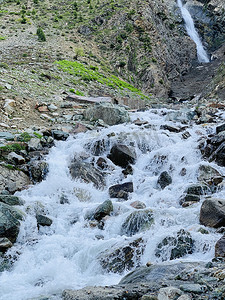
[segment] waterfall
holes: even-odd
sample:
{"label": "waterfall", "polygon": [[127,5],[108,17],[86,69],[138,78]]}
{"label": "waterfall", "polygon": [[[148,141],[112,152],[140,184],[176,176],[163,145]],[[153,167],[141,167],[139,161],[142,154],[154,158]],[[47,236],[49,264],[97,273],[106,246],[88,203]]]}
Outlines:
{"label": "waterfall", "polygon": [[198,33],[197,32],[195,28],[193,20],[188,10],[185,5],[182,4],[182,0],[177,0],[177,3],[181,11],[182,16],[185,22],[185,26],[188,34],[193,41],[195,42],[197,49],[197,53],[198,59],[200,63],[208,63],[209,61],[208,55],[207,54],[204,48]]}

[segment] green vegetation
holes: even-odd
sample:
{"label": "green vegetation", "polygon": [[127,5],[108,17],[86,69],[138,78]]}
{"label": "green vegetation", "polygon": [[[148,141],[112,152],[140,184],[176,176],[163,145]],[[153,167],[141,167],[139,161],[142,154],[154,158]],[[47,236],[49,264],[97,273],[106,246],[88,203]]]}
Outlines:
{"label": "green vegetation", "polygon": [[36,33],[38,37],[38,40],[43,42],[46,41],[46,38],[44,33],[42,29],[40,27],[37,29],[37,33]]}
{"label": "green vegetation", "polygon": [[20,140],[18,141],[25,142],[29,142],[32,137],[26,132],[25,132],[23,133],[22,133],[18,139]]}
{"label": "green vegetation", "polygon": [[3,40],[5,40],[7,38],[3,36],[0,36],[0,41]]}
{"label": "green vegetation", "polygon": [[9,144],[5,146],[0,147],[1,152],[2,151],[9,152],[14,152],[24,150],[26,149],[25,145],[18,143],[11,143],[13,144]]}
{"label": "green vegetation", "polygon": [[33,135],[40,139],[42,138],[42,135],[40,133],[34,132],[33,131]]}
{"label": "green vegetation", "polygon": [[144,95],[141,91],[130,84],[120,79],[114,75],[109,74],[111,75],[105,76],[107,75],[103,74],[96,70],[93,70],[92,66],[87,66],[83,64],[79,63],[75,61],[74,62],[65,60],[55,62],[58,64],[59,68],[66,72],[79,78],[86,82],[93,81],[95,81],[112,88],[121,90],[126,89],[144,98],[148,98],[148,97]]}

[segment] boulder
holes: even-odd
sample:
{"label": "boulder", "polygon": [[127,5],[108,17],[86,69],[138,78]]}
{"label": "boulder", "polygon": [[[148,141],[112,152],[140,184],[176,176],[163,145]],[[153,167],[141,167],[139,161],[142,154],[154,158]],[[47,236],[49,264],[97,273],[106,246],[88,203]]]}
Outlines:
{"label": "boulder", "polygon": [[110,214],[113,210],[113,205],[111,200],[107,200],[105,201],[97,207],[94,213],[94,219],[98,221],[99,221],[103,218],[108,215],[110,215]]}
{"label": "boulder", "polygon": [[9,205],[23,205],[24,203],[24,201],[19,197],[11,195],[4,195],[0,194],[0,202],[2,202]]}
{"label": "boulder", "polygon": [[84,115],[86,119],[91,121],[95,121],[99,119],[103,120],[106,124],[110,125],[114,125],[123,123],[131,121],[130,120],[129,115],[125,108],[121,106],[117,105],[114,105],[110,103],[99,103],[101,104],[96,104],[93,106],[87,109],[84,113]]}
{"label": "boulder", "polygon": [[132,236],[139,232],[144,231],[150,228],[154,221],[153,217],[153,213],[152,210],[141,210],[139,211],[135,211],[130,214],[123,223],[121,228],[121,232],[122,236],[124,234],[128,236]]}
{"label": "boulder", "polygon": [[31,138],[29,142],[28,143],[28,151],[39,151],[43,149],[42,144],[41,146],[41,142],[39,138]]}
{"label": "boulder", "polygon": [[173,300],[177,299],[181,294],[182,296],[182,291],[180,289],[170,286],[172,287],[168,287],[162,288],[159,290],[158,299],[159,300]]}
{"label": "boulder", "polygon": [[213,187],[218,185],[219,184],[223,181],[223,177],[221,173],[219,171],[212,167],[208,165],[200,165],[200,166],[198,170],[198,180],[210,186],[210,187],[213,192]]}
{"label": "boulder", "polygon": [[161,261],[171,260],[185,256],[187,254],[191,254],[193,251],[194,243],[189,232],[187,232],[182,229],[181,230],[177,232],[176,237],[174,237],[170,236],[163,239],[161,243],[158,244],[155,254],[156,256],[161,258],[163,260]]}
{"label": "boulder", "polygon": [[7,250],[13,246],[12,242],[7,238],[5,237],[1,238],[0,239],[0,252],[4,252],[3,253],[7,251]]}
{"label": "boulder", "polygon": [[110,198],[121,198],[127,200],[128,198],[129,193],[132,193],[133,191],[133,183],[131,182],[126,182],[126,183],[114,185],[109,188],[109,192]]}
{"label": "boulder", "polygon": [[12,243],[15,242],[18,235],[20,226],[20,222],[17,220],[20,219],[20,221],[23,217],[23,215],[17,210],[6,204],[2,203],[0,203],[0,238],[5,238],[9,239]]}
{"label": "boulder", "polygon": [[77,179],[79,178],[83,180],[84,182],[89,183],[93,183],[96,188],[103,188],[101,187],[105,186],[105,179],[103,173],[102,173],[96,168],[92,165],[88,163],[84,162],[76,161],[72,163],[69,168],[70,169],[70,173],[73,179]]}
{"label": "boulder", "polygon": [[114,164],[119,166],[125,168],[131,163],[131,164],[135,162],[136,158],[136,154],[135,152],[132,148],[122,144],[117,144],[112,147],[109,155],[108,156],[108,157]]}
{"label": "boulder", "polygon": [[181,197],[179,201],[180,205],[183,205],[181,206],[186,207],[190,205],[200,201],[200,196],[198,195],[189,194],[185,194],[182,196]]}
{"label": "boulder", "polygon": [[40,214],[37,214],[36,217],[38,227],[41,226],[51,226],[52,222],[52,220],[48,217],[44,215]]}
{"label": "boulder", "polygon": [[164,189],[164,188],[172,183],[172,177],[168,174],[169,173],[165,171],[161,173],[159,177],[157,182],[162,189]]}
{"label": "boulder", "polygon": [[11,152],[9,153],[7,158],[9,162],[12,162],[16,164],[20,165],[25,163],[25,160],[23,156],[19,155],[18,154],[14,152]]}
{"label": "boulder", "polygon": [[222,257],[224,260],[225,262],[225,235],[223,236],[216,242],[215,249],[215,257]]}
{"label": "boulder", "polygon": [[69,136],[69,133],[59,130],[52,130],[51,132],[54,139],[59,140],[65,141]]}
{"label": "boulder", "polygon": [[29,165],[29,169],[32,180],[36,183],[36,182],[40,182],[45,178],[47,174],[49,169],[48,167],[48,163],[42,160],[33,160],[35,161],[31,161]]}
{"label": "boulder", "polygon": [[0,132],[0,139],[10,140],[14,140],[14,135],[9,132]]}
{"label": "boulder", "polygon": [[130,270],[135,266],[136,266],[140,263],[141,255],[143,254],[145,246],[143,241],[142,238],[140,238],[136,240],[123,247],[119,247],[115,249],[111,249],[105,252],[101,253],[100,260],[100,262],[101,266],[109,272],[117,273],[121,273],[125,271],[126,270]]}
{"label": "boulder", "polygon": [[216,127],[216,132],[217,134],[223,131],[225,131],[225,124],[223,124]]}
{"label": "boulder", "polygon": [[199,195],[204,195],[210,193],[210,190],[208,186],[204,184],[192,184],[186,188],[185,191],[186,194]]}
{"label": "boulder", "polygon": [[225,226],[225,200],[223,199],[210,198],[205,200],[204,201],[200,210],[200,223],[206,226],[216,228],[220,227]]}

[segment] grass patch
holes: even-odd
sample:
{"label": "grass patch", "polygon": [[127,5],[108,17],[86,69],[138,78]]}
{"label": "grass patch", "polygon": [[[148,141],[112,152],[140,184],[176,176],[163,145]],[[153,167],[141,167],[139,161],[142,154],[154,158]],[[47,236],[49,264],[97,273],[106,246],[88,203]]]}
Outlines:
{"label": "grass patch", "polygon": [[0,41],[3,40],[5,40],[7,38],[3,36],[0,36]]}
{"label": "grass patch", "polygon": [[0,150],[6,152],[14,152],[24,150],[26,149],[26,146],[22,144],[18,143],[12,143],[14,144],[10,144],[5,146],[0,147]]}
{"label": "grass patch", "polygon": [[141,91],[130,84],[120,79],[116,76],[111,74],[107,76],[107,75],[101,73],[92,66],[85,65],[76,61],[73,61],[62,60],[55,62],[57,63],[59,68],[65,72],[66,72],[79,78],[86,82],[95,81],[112,88],[122,90],[127,89],[135,94],[140,96],[144,99],[148,99],[150,98],[145,95],[141,92]]}

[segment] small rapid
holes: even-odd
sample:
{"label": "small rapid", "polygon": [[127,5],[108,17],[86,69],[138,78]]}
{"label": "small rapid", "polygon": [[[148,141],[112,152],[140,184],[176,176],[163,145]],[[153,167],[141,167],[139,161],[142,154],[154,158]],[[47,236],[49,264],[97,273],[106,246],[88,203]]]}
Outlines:
{"label": "small rapid", "polygon": [[194,25],[194,22],[186,6],[187,5],[183,5],[182,0],[177,0],[177,3],[181,11],[182,16],[185,22],[185,25],[187,32],[191,39],[195,42],[197,50],[197,54],[199,62],[202,63],[208,63],[209,61],[208,55],[207,54],[204,48],[198,33]]}
{"label": "small rapid", "polygon": [[[201,164],[210,165],[202,160],[198,145],[199,139],[214,130],[210,126],[192,125],[187,128],[190,137],[185,139],[182,132],[176,133],[160,129],[160,125],[165,123],[174,126],[173,122],[168,121],[166,117],[170,112],[165,109],[134,113],[131,117],[133,121],[138,119],[149,122],[144,126],[138,126],[134,124],[124,124],[78,134],[64,142],[58,142],[56,146],[52,148],[46,159],[49,165],[49,173],[44,181],[21,192],[16,193],[25,200],[25,205],[21,208],[27,216],[22,223],[18,239],[14,246],[8,251],[7,256],[14,262],[11,269],[0,274],[0,300],[26,300],[43,295],[51,295],[56,299],[60,299],[61,292],[65,289],[78,289],[88,286],[117,284],[128,271],[126,270],[120,274],[109,272],[103,269],[100,263],[100,258],[113,249],[124,246],[140,238],[144,241],[145,248],[141,257],[134,265],[144,265],[149,261],[154,264],[169,260],[169,248],[160,256],[156,255],[157,245],[168,236],[174,237],[179,230],[184,230],[190,234],[194,242],[194,248],[193,252],[170,262],[185,261],[210,261],[214,256],[214,250],[215,242],[222,236],[213,229],[207,228],[208,234],[202,234],[199,230],[203,226],[199,224],[199,217],[200,207],[203,199],[189,207],[185,208],[179,204],[179,200],[185,189],[189,185],[197,182],[197,170]],[[108,167],[105,172],[106,184],[105,189],[96,189],[92,184],[88,184],[78,180],[72,180],[69,170],[69,166],[74,157],[84,160],[95,165],[98,157],[95,152],[96,142],[100,140],[105,142],[98,154],[107,161]],[[132,181],[134,186],[134,192],[130,193],[127,201],[113,198],[113,213],[105,220],[104,229],[95,226],[91,226],[86,216],[100,204],[109,198],[108,189],[111,185]],[[137,200],[141,201],[153,212],[154,223],[150,228],[131,236],[121,235],[121,228],[122,224],[129,214],[135,210],[130,204]],[[133,166],[133,174],[123,175],[121,167],[115,166],[107,157],[112,146],[117,143],[121,143],[134,147],[138,158]],[[37,228],[35,213],[37,209],[41,210],[51,217],[53,222],[51,226]],[[172,183],[163,190],[157,187],[157,178],[162,171],[169,171],[172,177]],[[225,191],[221,190],[215,195],[219,197],[225,197]],[[220,171],[224,172],[223,168],[210,163]],[[176,126],[184,126],[177,121]],[[185,173],[180,175],[185,168]]]}

